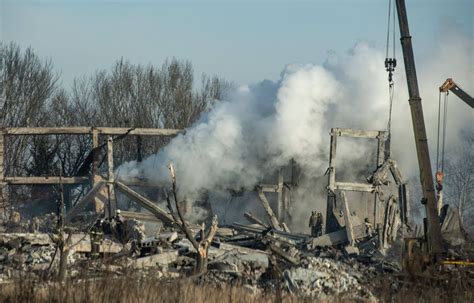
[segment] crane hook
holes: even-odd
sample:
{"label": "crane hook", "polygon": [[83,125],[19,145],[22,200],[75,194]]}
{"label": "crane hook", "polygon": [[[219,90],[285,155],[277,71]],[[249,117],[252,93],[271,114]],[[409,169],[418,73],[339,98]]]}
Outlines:
{"label": "crane hook", "polygon": [[395,69],[397,62],[395,58],[386,58],[385,61],[385,66],[386,70],[389,74],[388,75],[388,80],[391,85],[393,82],[393,73],[395,70]]}

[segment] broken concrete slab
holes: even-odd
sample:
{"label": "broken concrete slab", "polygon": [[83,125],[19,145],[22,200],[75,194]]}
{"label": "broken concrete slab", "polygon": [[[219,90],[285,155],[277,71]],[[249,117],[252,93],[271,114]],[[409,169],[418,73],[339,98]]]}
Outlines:
{"label": "broken concrete slab", "polygon": [[21,243],[26,243],[34,245],[50,245],[52,242],[50,237],[49,234],[43,233],[1,233],[0,236],[0,245],[7,245],[5,244],[21,241]]}
{"label": "broken concrete slab", "polygon": [[139,258],[130,261],[128,265],[137,268],[145,268],[159,266],[161,267],[166,266],[178,260],[179,255],[177,250],[168,250],[157,254]]}
{"label": "broken concrete slab", "polygon": [[[311,239],[310,244],[311,248],[322,247],[334,246],[347,243],[349,242],[348,236],[345,228],[341,229],[341,230],[322,235],[322,236]],[[358,225],[353,227],[353,231],[354,239],[355,240],[366,237],[366,228],[364,224]]]}
{"label": "broken concrete slab", "polygon": [[[72,252],[81,253],[90,253],[92,248],[91,247],[91,243],[90,234],[79,233],[77,234],[72,234],[71,239],[69,244]],[[113,240],[108,238],[104,238],[101,242],[99,248],[99,252],[101,253],[114,254],[119,252],[123,250],[123,245]]]}

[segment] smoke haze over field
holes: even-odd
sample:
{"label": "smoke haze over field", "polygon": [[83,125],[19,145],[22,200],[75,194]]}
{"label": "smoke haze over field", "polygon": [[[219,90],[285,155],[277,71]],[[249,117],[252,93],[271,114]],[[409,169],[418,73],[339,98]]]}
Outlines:
{"label": "smoke haze over field", "polygon": [[[330,127],[382,130],[386,129],[389,108],[387,75],[383,67],[384,53],[365,42],[359,42],[345,55],[330,53],[323,65],[306,64],[285,66],[277,83],[266,80],[256,84],[239,87],[230,93],[226,101],[217,102],[215,106],[183,134],[178,136],[156,154],[140,162],[130,162],[122,165],[117,172],[121,179],[134,177],[145,178],[164,185],[169,184],[167,164],[173,162],[176,169],[180,194],[191,200],[197,199],[203,191],[222,192],[229,188],[243,188],[251,189],[260,181],[293,158],[304,168],[307,180],[301,183],[297,194],[303,201],[296,200],[296,214],[306,215],[309,207],[325,207],[325,195],[314,197],[323,194],[326,180],[323,176],[328,166],[329,140]],[[423,101],[430,146],[435,148],[438,102],[438,87],[448,77],[452,77],[467,91],[473,93],[473,38],[448,29],[447,39],[427,58],[418,63],[418,78]],[[398,161],[402,173],[407,178],[418,173],[402,57],[398,55],[399,62],[395,75],[395,97],[393,107],[392,134],[392,158]],[[459,130],[474,131],[472,110],[461,101],[453,100],[450,105],[447,146],[457,145]],[[360,159],[367,158],[373,146],[360,141],[349,140],[338,146],[338,165],[342,165],[348,174],[361,168]],[[432,148],[432,161],[435,156]]]}

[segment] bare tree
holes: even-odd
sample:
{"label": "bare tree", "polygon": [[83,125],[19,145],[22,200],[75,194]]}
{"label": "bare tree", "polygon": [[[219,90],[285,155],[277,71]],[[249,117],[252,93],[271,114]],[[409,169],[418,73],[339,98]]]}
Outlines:
{"label": "bare tree", "polygon": [[[178,199],[177,194],[176,177],[174,168],[172,163],[170,163],[169,168],[172,181],[172,191],[174,202],[174,208],[169,197],[167,198],[169,210],[172,213],[175,220],[179,225],[180,229],[185,233],[186,237],[191,243],[197,252],[196,263],[194,274],[198,275],[207,272],[208,253],[209,247],[213,240],[218,228],[218,223],[216,214],[213,218],[212,223],[206,234],[205,230],[206,228],[204,223],[202,223],[200,231],[200,238],[199,242],[196,240],[184,218],[181,208],[181,204]],[[178,218],[174,213],[173,208],[177,210]]]}
{"label": "bare tree", "polygon": [[458,209],[461,220],[465,227],[472,232],[474,231],[473,227],[474,223],[474,131],[467,131],[462,134],[463,141],[459,145],[454,147],[448,151],[446,162],[444,189],[446,199],[445,200],[446,203],[456,206]]}
{"label": "bare tree", "polygon": [[[173,59],[165,62],[159,67],[151,66],[133,65],[121,59],[114,65],[110,71],[100,71],[88,79],[81,79],[75,82],[72,93],[72,99],[81,104],[85,104],[80,108],[87,108],[94,113],[89,121],[93,124],[101,126],[133,127],[176,128],[186,128],[196,121],[203,112],[209,109],[214,102],[224,96],[224,92],[230,87],[229,83],[216,77],[210,78],[204,75],[200,89],[195,88],[194,79],[194,72],[190,62]],[[138,138],[134,140],[125,138],[117,142],[115,148],[115,161],[119,163],[137,158],[137,155],[144,156],[154,153],[163,145],[167,143],[169,139],[152,139]],[[139,152],[136,147],[140,146]]]}
{"label": "bare tree", "polygon": [[[40,60],[29,47],[23,53],[18,46],[12,43],[8,45],[0,44],[0,110],[0,127],[33,126],[92,126],[170,128],[187,128],[193,123],[218,100],[222,99],[226,91],[231,85],[220,78],[203,76],[200,87],[196,88],[191,62],[174,59],[165,61],[161,66],[151,66],[134,65],[122,59],[118,60],[110,70],[99,71],[90,77],[79,78],[74,81],[70,92],[57,87],[58,76],[54,74],[51,60]],[[12,175],[57,175],[59,171],[65,176],[86,175],[91,167],[87,165],[91,150],[91,136],[65,135],[52,135],[50,136],[22,136],[10,137],[7,143],[6,173]],[[168,142],[170,138],[140,138],[125,137],[115,141],[114,148],[114,161],[118,164],[128,160],[140,159],[155,152]],[[58,187],[44,186],[33,186],[23,192],[27,198],[45,197],[49,200],[56,200],[59,192]],[[71,206],[71,191],[78,198],[85,189],[81,186],[64,185],[64,201],[67,207]]]}
{"label": "bare tree", "polygon": [[[0,99],[0,126],[4,127],[27,126],[36,126],[41,124],[47,118],[39,114],[44,106],[55,90],[57,80],[58,76],[53,73],[52,68],[52,64],[50,60],[42,61],[36,56],[31,48],[27,49],[22,53],[17,45],[13,43],[8,45],[0,44],[0,95],[4,97]],[[7,155],[7,173],[13,173],[21,169],[25,154],[26,146],[26,137],[16,137],[9,140],[9,152]]]}
{"label": "bare tree", "polygon": [[[12,127],[39,126],[47,120],[48,116],[42,114],[49,99],[55,91],[58,77],[53,71],[51,60],[41,60],[36,56],[31,48],[27,48],[23,53],[15,43],[6,44],[0,43],[0,127]],[[22,136],[15,137],[9,137],[6,143],[8,151],[5,155],[5,173],[17,175],[24,173],[28,167],[28,161],[32,158],[30,140],[37,140]],[[35,148],[39,152],[41,148],[47,149],[45,140],[38,140],[42,147]],[[12,196],[18,194],[22,188],[17,187],[15,192],[12,192]]]}

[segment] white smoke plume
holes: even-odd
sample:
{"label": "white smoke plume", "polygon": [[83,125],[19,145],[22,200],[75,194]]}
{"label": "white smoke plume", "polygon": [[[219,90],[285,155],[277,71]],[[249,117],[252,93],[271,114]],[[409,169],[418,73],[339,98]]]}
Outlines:
{"label": "white smoke plume", "polygon": [[[307,216],[309,206],[325,207],[324,188],[326,184],[323,176],[328,166],[329,140],[330,127],[344,127],[362,129],[386,130],[389,108],[387,75],[383,67],[384,56],[382,51],[364,42],[360,42],[345,55],[330,53],[324,65],[305,64],[301,65],[288,65],[281,74],[280,80],[276,82],[266,80],[258,84],[239,87],[229,95],[228,99],[219,102],[184,133],[176,137],[163,149],[139,163],[131,162],[122,165],[117,172],[121,179],[136,177],[166,185],[170,183],[167,166],[172,161],[176,169],[180,194],[192,201],[199,198],[200,194],[207,191],[222,192],[230,188],[252,188],[267,176],[273,174],[278,167],[287,164],[292,157],[303,167],[310,178],[321,180],[318,184],[307,182],[302,184],[298,190],[303,201],[297,201],[295,216]],[[438,87],[448,76],[452,77],[468,91],[474,93],[472,50],[473,37],[457,33],[418,64],[418,75],[424,107],[430,146],[435,146]],[[393,109],[392,132],[392,157],[398,161],[402,172],[406,177],[417,174],[416,155],[402,58],[400,54],[395,77],[396,89]],[[448,139],[448,144],[456,144],[460,129],[473,130],[473,115],[468,106],[459,101],[453,101]],[[360,141],[349,140],[338,147],[338,163],[357,166],[357,161],[369,155],[373,146]]]}

